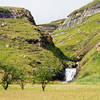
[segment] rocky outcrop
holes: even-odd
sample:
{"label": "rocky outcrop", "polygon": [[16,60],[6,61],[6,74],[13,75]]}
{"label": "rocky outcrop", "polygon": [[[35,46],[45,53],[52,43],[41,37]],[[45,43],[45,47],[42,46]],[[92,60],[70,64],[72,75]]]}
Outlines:
{"label": "rocky outcrop", "polygon": [[48,32],[51,33],[59,27],[55,25],[39,25],[39,26],[44,32]]}
{"label": "rocky outcrop", "polygon": [[[12,18],[16,19],[21,18],[26,18],[31,22],[32,22],[33,25],[36,25],[33,17],[30,12],[30,11],[27,10],[23,8],[8,7],[0,7],[0,18]],[[22,37],[18,37],[16,38],[14,37],[12,38],[8,36],[0,34],[0,38],[7,38],[8,39],[21,41],[25,42],[25,41],[29,43],[30,44],[36,45],[35,44],[42,47],[42,46],[45,47],[47,43],[53,44],[52,38],[49,34],[48,32],[43,32],[43,34],[40,32],[42,32],[39,28],[35,28],[33,29],[39,33],[41,33],[41,34],[38,39],[26,39]],[[2,27],[6,26],[6,23],[4,22],[0,22],[0,27]]]}
{"label": "rocky outcrop", "polygon": [[27,10],[23,8],[19,8],[9,7],[0,7],[0,18],[24,18],[24,17],[28,19],[34,26],[35,24],[35,22],[33,17],[30,12],[30,11]]}
{"label": "rocky outcrop", "polygon": [[40,47],[46,47],[48,45],[46,44],[54,45],[52,37],[48,34],[50,33],[46,33],[46,34],[40,37],[40,39],[33,40],[35,39],[28,39],[23,41],[26,41],[30,44],[36,45],[35,44],[39,46]]}
{"label": "rocky outcrop", "polygon": [[100,41],[96,46],[97,51],[100,55]]}
{"label": "rocky outcrop", "polygon": [[96,14],[100,12],[100,1],[99,3],[95,3],[89,7],[88,6],[84,8],[84,7],[80,9],[75,11],[69,15],[62,25],[59,29],[68,28],[66,27],[74,26],[78,24],[80,24],[85,21],[85,18],[87,18]]}
{"label": "rocky outcrop", "polygon": [[45,32],[47,32],[51,33],[55,30],[61,25],[62,25],[62,23],[66,20],[64,19],[58,19],[60,20],[53,21],[49,23],[45,24],[37,25]]}
{"label": "rocky outcrop", "polygon": [[45,34],[45,35],[40,37],[40,41],[39,42],[40,46],[45,47],[46,47],[46,46],[49,42],[50,45],[54,45],[52,37],[50,36],[48,32],[46,33]]}

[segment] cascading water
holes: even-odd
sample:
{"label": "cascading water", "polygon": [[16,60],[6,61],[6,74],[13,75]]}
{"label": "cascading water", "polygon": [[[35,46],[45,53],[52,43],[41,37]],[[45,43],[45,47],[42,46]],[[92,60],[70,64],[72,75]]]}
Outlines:
{"label": "cascading water", "polygon": [[66,82],[72,82],[70,81],[74,80],[77,70],[76,68],[66,68],[65,71],[65,77],[66,81],[65,79]]}

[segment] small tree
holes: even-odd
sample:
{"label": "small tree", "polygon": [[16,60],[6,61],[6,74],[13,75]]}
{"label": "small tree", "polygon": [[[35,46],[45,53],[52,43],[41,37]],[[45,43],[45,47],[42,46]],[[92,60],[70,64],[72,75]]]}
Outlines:
{"label": "small tree", "polygon": [[0,66],[0,68],[3,72],[2,81],[1,83],[4,89],[7,90],[9,85],[10,84],[15,81],[15,82],[19,81],[20,83],[21,88],[23,91],[24,87],[25,75],[24,77],[25,73],[23,69],[18,69],[17,67],[7,66]]}
{"label": "small tree", "polygon": [[25,79],[25,73],[24,69],[21,69],[17,72],[19,72],[19,75],[17,76],[19,76],[17,80],[20,82],[21,89],[24,90],[24,87],[25,83],[24,85],[25,81],[26,77]]}
{"label": "small tree", "polygon": [[4,89],[7,90],[9,85],[10,84],[15,80],[17,76],[17,72],[16,68],[9,66],[0,66],[0,67],[3,72],[2,83],[1,83]]}
{"label": "small tree", "polygon": [[12,79],[8,77],[10,77],[10,74],[6,72],[5,72],[2,79],[2,85],[5,90],[9,89],[8,88],[8,85],[11,83]]}
{"label": "small tree", "polygon": [[42,90],[45,91],[46,84],[48,84],[48,82],[52,80],[52,79],[55,75],[53,69],[45,67],[40,67],[42,68],[37,68],[35,72],[35,76],[36,80],[40,82],[42,85]]}

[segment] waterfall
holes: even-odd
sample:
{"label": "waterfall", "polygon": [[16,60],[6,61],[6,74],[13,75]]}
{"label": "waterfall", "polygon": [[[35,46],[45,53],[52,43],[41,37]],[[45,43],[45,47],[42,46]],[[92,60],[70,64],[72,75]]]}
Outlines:
{"label": "waterfall", "polygon": [[66,68],[65,71],[65,81],[68,82],[72,82],[70,81],[74,80],[77,70],[76,68]]}

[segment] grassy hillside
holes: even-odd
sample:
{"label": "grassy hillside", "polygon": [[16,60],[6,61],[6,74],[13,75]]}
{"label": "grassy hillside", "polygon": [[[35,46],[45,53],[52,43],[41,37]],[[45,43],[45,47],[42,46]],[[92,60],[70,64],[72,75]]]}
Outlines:
{"label": "grassy hillside", "polygon": [[27,74],[26,74],[28,78],[30,78],[32,74],[32,71],[36,68],[41,66],[57,68],[60,70],[63,68],[63,65],[60,58],[61,54],[61,53],[59,50],[57,56],[54,53],[57,49],[54,45],[50,39],[50,36],[47,35],[40,30],[37,26],[33,25],[25,18],[15,18],[17,19],[11,18],[0,18],[0,67],[3,66],[12,66],[17,68],[21,68],[25,70]]}
{"label": "grassy hillside", "polygon": [[99,23],[100,19],[100,13],[98,14],[97,14],[89,18],[84,19],[86,20],[85,22],[74,27],[64,28],[66,29],[60,30],[56,30],[54,33],[54,37],[53,35],[54,41],[55,43],[57,47],[58,47],[63,51],[65,55],[69,57],[70,59],[75,60],[80,59],[100,41],[100,21]]}
{"label": "grassy hillside", "polygon": [[77,79],[77,81],[82,82],[100,82],[100,53],[97,52],[96,47],[95,47],[87,53],[80,63],[80,70],[81,70]]}
{"label": "grassy hillside", "polygon": [[[54,38],[54,42],[58,48],[60,48],[63,53],[68,57],[68,59],[72,60],[74,62],[78,62],[78,66],[77,67],[80,72],[79,73],[76,81],[81,82],[100,82],[100,53],[97,51],[96,46],[100,41],[100,13],[97,13],[92,16],[86,17],[84,17],[84,20],[82,24],[78,24],[74,26],[66,28],[60,29],[55,30],[52,34],[53,38]],[[97,8],[99,8],[100,0],[94,0],[94,1],[83,7],[71,13],[69,16],[74,16],[74,14],[80,12],[93,6],[94,7],[98,4]],[[78,18],[74,19],[77,20],[77,19]]]}

